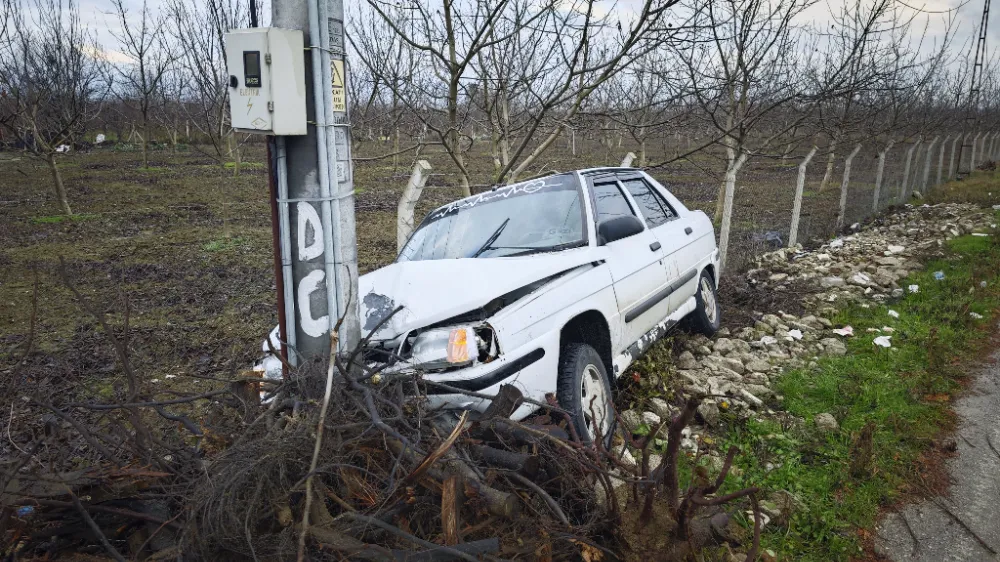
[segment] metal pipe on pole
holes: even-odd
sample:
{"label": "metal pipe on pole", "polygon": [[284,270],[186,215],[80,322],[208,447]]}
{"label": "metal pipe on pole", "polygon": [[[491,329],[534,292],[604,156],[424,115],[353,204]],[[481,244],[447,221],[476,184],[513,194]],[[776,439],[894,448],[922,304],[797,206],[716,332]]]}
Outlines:
{"label": "metal pipe on pole", "polygon": [[344,0],[318,0],[320,21],[319,44],[325,46],[320,51],[321,68],[323,73],[325,120],[329,127],[327,145],[330,185],[332,196],[331,205],[332,221],[336,242],[334,246],[334,261],[337,272],[335,283],[339,315],[343,316],[338,339],[341,350],[352,349],[360,342],[360,321],[358,313],[358,285],[357,250],[353,174],[351,154],[351,126],[347,102],[348,70],[344,29]]}

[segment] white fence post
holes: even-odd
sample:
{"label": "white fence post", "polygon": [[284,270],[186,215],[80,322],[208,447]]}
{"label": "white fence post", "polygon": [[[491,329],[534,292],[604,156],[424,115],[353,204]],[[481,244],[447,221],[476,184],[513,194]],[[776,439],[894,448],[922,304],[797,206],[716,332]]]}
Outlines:
{"label": "white fence post", "polygon": [[634,160],[635,160],[636,156],[634,152],[628,152],[623,159],[621,163],[621,167],[627,168],[632,166]]}
{"label": "white fence post", "polygon": [[815,144],[798,167],[798,174],[794,199],[792,216],[788,244],[789,248],[795,246],[797,242],[798,229],[800,218],[802,202],[807,166],[819,148]]}
{"label": "white fence post", "polygon": [[894,140],[890,139],[884,149],[879,153],[878,160],[872,209],[873,213],[877,213],[879,209],[879,204],[884,174],[885,163],[887,154],[894,144]]}
{"label": "white fence post", "polygon": [[979,132],[975,136],[972,141],[970,159],[969,173],[971,174],[976,168],[976,151],[978,140],[983,133]]}
{"label": "white fence post", "polygon": [[935,145],[938,140],[939,136],[935,136],[927,147],[926,152],[923,175],[921,183],[921,194],[926,196],[929,178],[931,160],[933,156],[933,150]]}
{"label": "white fence post", "polygon": [[843,178],[841,188],[840,206],[836,226],[838,230],[844,226],[846,214],[846,208],[848,191],[850,174],[852,161],[863,146],[859,142],[845,160]]}
{"label": "white fence post", "polygon": [[423,189],[427,181],[431,166],[426,160],[417,160],[414,166],[412,174],[399,201],[397,212],[397,254],[402,248],[415,228],[414,219],[414,210]]}
{"label": "white fence post", "polygon": [[[964,145],[963,134],[960,132],[956,137],[952,144],[951,154],[949,167],[948,180],[950,181],[955,179],[956,173],[956,154],[958,143],[962,141]],[[966,137],[969,135],[965,134],[964,136]]]}
{"label": "white fence post", "polygon": [[916,141],[907,152],[905,161],[903,177],[898,196],[900,203],[905,202],[908,193],[909,179],[911,164],[914,152],[920,145],[923,140],[918,137]]}
{"label": "white fence post", "polygon": [[946,148],[950,135],[947,135],[943,140],[940,147],[938,163],[937,176],[935,186],[941,185],[942,181],[942,176],[944,161],[944,157]]}

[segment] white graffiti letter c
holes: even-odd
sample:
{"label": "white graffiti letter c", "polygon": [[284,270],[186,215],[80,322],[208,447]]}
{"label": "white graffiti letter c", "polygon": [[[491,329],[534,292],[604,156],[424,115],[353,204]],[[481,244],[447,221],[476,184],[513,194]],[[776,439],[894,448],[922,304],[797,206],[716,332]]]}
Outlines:
{"label": "white graffiti letter c", "polygon": [[300,281],[297,291],[297,299],[301,328],[306,334],[312,337],[321,337],[329,327],[329,319],[328,314],[318,318],[313,317],[311,310],[311,297],[312,293],[323,286],[325,273],[321,268],[311,272]]}
{"label": "white graffiti letter c", "polygon": [[[324,250],[323,229],[321,220],[314,206],[306,202],[298,202],[297,207],[298,224],[297,233],[299,261],[308,261],[323,254]],[[307,231],[310,226],[313,231],[313,242],[309,245],[307,235]]]}

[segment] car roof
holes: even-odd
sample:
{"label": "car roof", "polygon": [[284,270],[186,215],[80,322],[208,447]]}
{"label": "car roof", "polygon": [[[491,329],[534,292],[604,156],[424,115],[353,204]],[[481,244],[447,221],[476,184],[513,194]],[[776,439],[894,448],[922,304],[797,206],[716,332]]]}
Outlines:
{"label": "car roof", "polygon": [[641,172],[640,169],[632,167],[623,167],[608,166],[604,167],[597,167],[578,170],[577,172],[583,175],[590,175],[602,173],[617,172]]}

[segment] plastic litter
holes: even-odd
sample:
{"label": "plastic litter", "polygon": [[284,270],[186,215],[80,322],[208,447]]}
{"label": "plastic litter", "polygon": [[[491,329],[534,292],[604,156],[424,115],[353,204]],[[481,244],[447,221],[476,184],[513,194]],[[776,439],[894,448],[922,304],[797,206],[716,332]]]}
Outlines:
{"label": "plastic litter", "polygon": [[982,288],[986,288],[988,285],[987,281],[981,281],[979,285]]}
{"label": "plastic litter", "polygon": [[943,271],[935,271],[933,275],[936,280],[940,281],[944,279],[945,279],[945,275]]}
{"label": "plastic litter", "polygon": [[919,285],[915,284],[912,284],[908,286],[909,293],[914,293],[914,294],[919,292]]}
{"label": "plastic litter", "polygon": [[898,312],[894,310],[889,310],[887,314],[891,317],[897,320],[900,316]]}
{"label": "plastic litter", "polygon": [[30,515],[34,513],[35,508],[32,506],[19,506],[16,511],[18,517],[25,517]]}
{"label": "plastic litter", "polygon": [[972,318],[978,320],[983,319],[983,315],[975,312],[971,312],[969,313]]}
{"label": "plastic litter", "polygon": [[989,237],[989,234],[985,233],[972,233],[972,236],[977,237]]}
{"label": "plastic litter", "polygon": [[888,326],[884,326],[880,329],[883,331],[887,333],[893,333],[895,330],[896,329]]}
{"label": "plastic litter", "polygon": [[853,336],[853,327],[848,325],[841,328],[830,330],[836,334],[845,337]]}
{"label": "plastic litter", "polygon": [[879,336],[873,339],[873,343],[878,346],[885,348],[891,348],[891,336]]}
{"label": "plastic litter", "polygon": [[760,342],[765,345],[773,345],[777,343],[778,341],[774,336],[766,335],[761,338]]}
{"label": "plastic litter", "polygon": [[801,331],[797,329],[792,329],[794,330],[789,330],[788,335],[795,340],[801,340],[803,336],[802,332]]}

